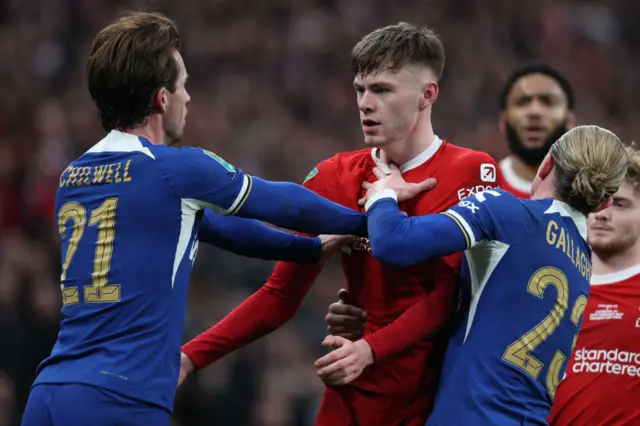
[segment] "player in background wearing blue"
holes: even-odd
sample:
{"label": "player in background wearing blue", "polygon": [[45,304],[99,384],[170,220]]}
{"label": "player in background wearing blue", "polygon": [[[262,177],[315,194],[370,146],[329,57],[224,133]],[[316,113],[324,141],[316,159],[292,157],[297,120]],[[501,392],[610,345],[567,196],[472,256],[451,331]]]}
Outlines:
{"label": "player in background wearing blue", "polygon": [[374,256],[388,263],[403,266],[465,250],[465,262],[461,279],[460,309],[449,344],[434,410],[427,422],[427,426],[546,425],[556,389],[570,357],[580,326],[589,291],[589,280],[591,273],[591,253],[586,241],[586,215],[606,208],[627,173],[628,157],[623,145],[613,133],[596,126],[580,126],[569,131],[555,143],[541,165],[532,187],[532,200],[521,200],[502,190],[488,190],[465,199],[444,213],[419,217],[407,217],[398,210],[395,189],[402,189],[403,183],[399,172],[387,177],[379,173],[380,180],[374,184],[366,182],[369,235]]}
{"label": "player in background wearing blue", "polygon": [[[61,176],[55,205],[62,252],[61,284],[63,301],[61,330],[50,356],[40,364],[21,424],[27,426],[169,425],[178,376],[188,283],[200,238],[236,252],[264,258],[316,261],[320,258],[320,240],[285,235],[248,219],[222,217],[228,215],[251,217],[294,230],[316,234],[341,234],[366,235],[366,216],[329,201],[293,183],[272,183],[245,174],[214,154],[203,149],[171,147],[182,137],[189,96],[185,88],[187,74],[180,50],[179,34],[174,23],[162,14],[134,13],[103,29],[94,40],[87,67],[89,90],[108,135],[67,167]],[[418,183],[412,191],[423,190]]]}

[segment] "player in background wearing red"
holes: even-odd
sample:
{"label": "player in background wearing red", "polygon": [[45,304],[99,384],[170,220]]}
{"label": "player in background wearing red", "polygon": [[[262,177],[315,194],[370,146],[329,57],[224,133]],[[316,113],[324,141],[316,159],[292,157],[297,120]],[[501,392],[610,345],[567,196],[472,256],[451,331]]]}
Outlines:
{"label": "player in background wearing red", "polygon": [[553,143],[569,129],[575,126],[575,118],[572,111],[574,107],[574,91],[568,79],[558,71],[545,64],[535,64],[516,69],[510,75],[500,97],[499,126],[508,143],[511,154],[503,159],[499,164],[504,179],[499,186],[520,198],[529,198],[532,182],[542,161]]}
{"label": "player in background wearing red", "polygon": [[590,296],[584,313],[582,327],[564,378],[558,388],[549,421],[551,426],[631,426],[640,424],[640,310],[640,151],[629,147],[630,163],[627,178],[613,198],[613,204],[605,210],[591,215],[588,224],[588,241],[592,248],[593,274],[591,280]]}
{"label": "player in background wearing red", "polygon": [[[354,82],[366,149],[337,155],[320,163],[305,180],[306,187],[340,204],[361,211],[365,208],[359,201],[366,193],[360,184],[374,179],[373,170],[376,166],[388,172],[390,163],[398,164],[407,182],[432,184],[431,177],[439,183],[430,191],[400,204],[403,211],[412,216],[444,211],[465,196],[497,185],[497,165],[487,154],[449,144],[435,136],[431,120],[431,109],[439,94],[438,82],[443,72],[445,55],[441,41],[431,30],[401,23],[375,30],[357,43],[351,54]],[[360,239],[342,254],[342,264],[353,303],[363,308],[367,316],[364,338],[353,343],[361,357],[374,364],[349,386],[327,387],[316,422],[320,426],[396,425],[423,425],[431,409],[442,364],[447,335],[442,332],[453,312],[461,254],[402,269],[385,266],[372,257],[368,240]],[[279,262],[265,285],[215,326],[183,346],[182,380],[190,371],[202,368],[232,351],[273,331],[292,318],[322,267]],[[406,352],[390,354],[390,347],[411,346]]]}

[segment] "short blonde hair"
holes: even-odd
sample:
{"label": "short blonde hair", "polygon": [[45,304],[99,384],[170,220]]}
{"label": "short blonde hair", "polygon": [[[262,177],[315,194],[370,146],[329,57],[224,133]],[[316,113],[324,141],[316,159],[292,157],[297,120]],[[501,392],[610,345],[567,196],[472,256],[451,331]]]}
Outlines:
{"label": "short blonde hair", "polygon": [[627,174],[626,181],[630,183],[637,192],[640,192],[640,151],[636,145],[633,143],[626,148],[629,158],[629,162]]}
{"label": "short blonde hair", "polygon": [[594,125],[576,126],[563,135],[550,149],[550,154],[555,164],[556,191],[563,201],[585,214],[591,213],[598,205],[609,198],[617,191],[627,175],[629,160],[628,152],[618,137],[610,131]]}

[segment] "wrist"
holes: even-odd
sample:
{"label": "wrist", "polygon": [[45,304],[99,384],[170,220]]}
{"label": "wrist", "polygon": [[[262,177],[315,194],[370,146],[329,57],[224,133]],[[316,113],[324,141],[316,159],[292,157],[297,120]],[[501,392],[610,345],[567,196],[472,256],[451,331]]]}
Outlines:
{"label": "wrist", "polygon": [[393,190],[388,188],[376,192],[371,195],[365,204],[365,211],[368,211],[374,203],[375,203],[379,200],[386,198],[390,198],[396,201],[398,200],[398,194]]}
{"label": "wrist", "polygon": [[188,374],[192,373],[196,368],[196,367],[192,360],[183,352],[181,354],[181,368]]}
{"label": "wrist", "polygon": [[290,248],[298,254],[298,258],[294,261],[297,263],[308,263],[315,264],[321,261],[323,254],[323,247],[321,237],[313,237],[293,234],[293,239]]}
{"label": "wrist", "polygon": [[365,362],[366,366],[373,364],[375,362],[375,358],[373,352],[373,351],[367,341],[362,338],[354,343],[356,346],[358,351],[362,356],[362,358]]}

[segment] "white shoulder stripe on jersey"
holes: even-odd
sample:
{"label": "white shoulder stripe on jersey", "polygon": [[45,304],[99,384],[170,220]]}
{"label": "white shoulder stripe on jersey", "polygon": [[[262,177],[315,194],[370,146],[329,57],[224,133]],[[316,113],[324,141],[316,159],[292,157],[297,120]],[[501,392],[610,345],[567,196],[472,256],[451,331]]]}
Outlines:
{"label": "white shoulder stripe on jersey", "polygon": [[211,209],[217,213],[224,215],[234,215],[243,205],[251,190],[252,185],[252,181],[251,177],[247,175],[243,175],[243,181],[241,189],[233,203],[228,209],[224,209],[221,207],[212,203],[199,199],[191,198],[182,200],[197,210],[202,210],[207,208]]}
{"label": "white shoulder stripe on jersey", "polygon": [[145,147],[137,136],[115,130],[112,130],[99,142],[89,149],[86,153],[122,152],[140,152],[155,160],[155,157],[151,151],[146,147]]}
{"label": "white shoulder stripe on jersey", "polygon": [[200,208],[196,200],[182,199],[181,202],[181,221],[179,234],[174,261],[171,285],[173,290],[177,273],[188,247],[193,231],[196,215]]}
{"label": "white shoulder stripe on jersey", "polygon": [[446,213],[452,216],[459,221],[459,224],[462,225],[464,231],[468,234],[469,240],[469,248],[475,247],[476,243],[476,239],[474,233],[472,229],[466,220],[459,214],[453,210],[447,210]]}
{"label": "white shoulder stripe on jersey", "polygon": [[466,257],[470,274],[471,286],[471,300],[469,308],[465,333],[463,342],[466,342],[468,336],[472,328],[480,299],[493,273],[510,248],[510,245],[497,241],[491,241],[484,245],[474,249],[465,251],[465,257]]}
{"label": "white shoulder stripe on jersey", "polygon": [[229,209],[223,212],[226,215],[234,215],[241,208],[249,194],[251,190],[252,186],[252,181],[249,175],[243,174],[243,181],[241,189],[236,198],[232,204]]}
{"label": "white shoulder stripe on jersey", "polygon": [[543,214],[550,214],[557,213],[564,217],[569,217],[573,221],[577,228],[582,238],[585,240],[587,239],[587,220],[586,216],[573,208],[567,204],[561,201],[557,200],[553,200],[551,206]]}

